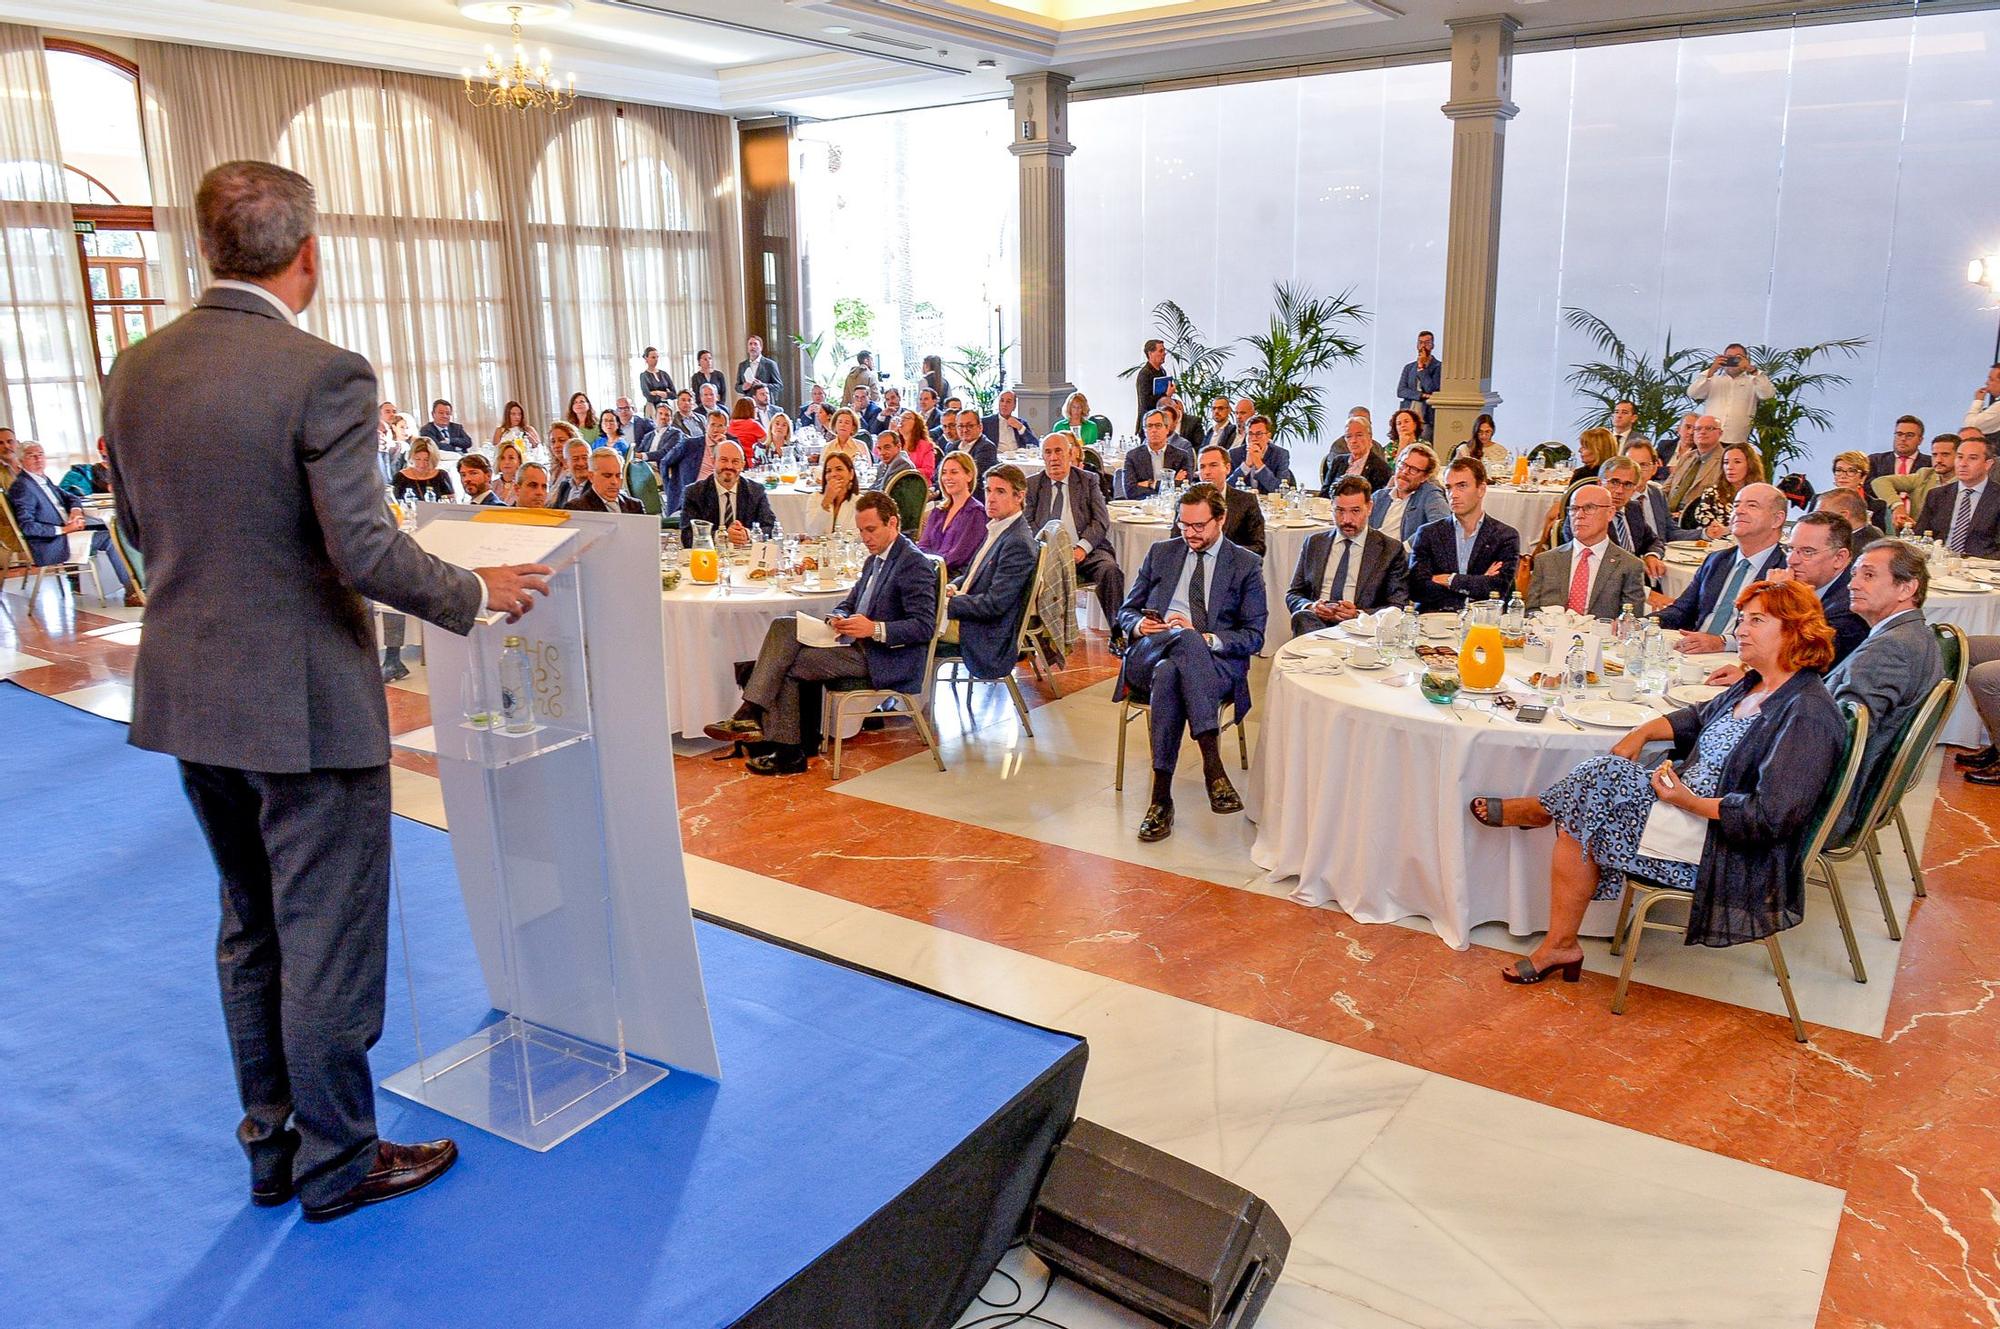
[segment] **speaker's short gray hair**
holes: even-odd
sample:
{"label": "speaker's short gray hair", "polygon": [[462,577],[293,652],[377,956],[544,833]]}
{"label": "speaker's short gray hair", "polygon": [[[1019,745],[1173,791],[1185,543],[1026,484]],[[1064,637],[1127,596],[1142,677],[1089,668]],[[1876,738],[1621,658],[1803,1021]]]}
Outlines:
{"label": "speaker's short gray hair", "polygon": [[201,250],[216,278],[253,279],[271,277],[289,266],[317,224],[314,187],[304,176],[269,162],[243,160],[219,165],[205,174],[197,190],[195,205]]}

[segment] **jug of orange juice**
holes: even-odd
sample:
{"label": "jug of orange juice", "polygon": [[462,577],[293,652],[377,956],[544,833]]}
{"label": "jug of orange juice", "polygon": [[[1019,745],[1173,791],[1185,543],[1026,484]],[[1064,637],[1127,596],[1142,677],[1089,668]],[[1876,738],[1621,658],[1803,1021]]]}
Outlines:
{"label": "jug of orange juice", "polygon": [[690,580],[698,584],[713,585],[717,583],[719,566],[718,553],[713,537],[713,524],[705,521],[691,521],[691,535],[688,547],[688,567]]}
{"label": "jug of orange juice", "polygon": [[1464,686],[1475,689],[1491,689],[1499,684],[1505,672],[1505,659],[1501,631],[1497,623],[1475,622],[1468,625],[1459,656],[1459,673]]}
{"label": "jug of orange juice", "polygon": [[1524,452],[1516,457],[1513,473],[1513,483],[1517,486],[1524,484],[1528,477],[1530,467],[1527,454]]}

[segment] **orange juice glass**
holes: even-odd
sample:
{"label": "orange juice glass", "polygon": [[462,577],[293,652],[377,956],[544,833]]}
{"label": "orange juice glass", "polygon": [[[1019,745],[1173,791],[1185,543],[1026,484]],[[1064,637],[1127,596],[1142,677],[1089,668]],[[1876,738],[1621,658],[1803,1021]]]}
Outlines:
{"label": "orange juice glass", "polygon": [[1505,659],[1501,631],[1496,624],[1475,624],[1468,626],[1459,657],[1459,673],[1465,687],[1479,689],[1489,689],[1498,685],[1504,675]]}
{"label": "orange juice glass", "polygon": [[714,585],[718,579],[718,553],[714,548],[702,549],[698,548],[688,551],[689,573],[691,580],[699,584]]}
{"label": "orange juice glass", "polygon": [[1513,482],[1516,486],[1523,484],[1527,480],[1529,472],[1529,461],[1527,455],[1524,453],[1516,458],[1513,474]]}

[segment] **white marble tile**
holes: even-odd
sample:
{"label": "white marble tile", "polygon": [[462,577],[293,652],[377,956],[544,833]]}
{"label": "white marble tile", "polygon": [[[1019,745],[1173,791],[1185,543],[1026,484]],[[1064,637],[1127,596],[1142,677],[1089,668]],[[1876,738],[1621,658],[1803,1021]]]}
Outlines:
{"label": "white marble tile", "polygon": [[442,830],[448,829],[440,781],[437,777],[391,764],[390,770],[393,812]]}
{"label": "white marble tile", "polygon": [[425,754],[436,755],[438,748],[434,726],[426,725],[419,728],[395,735],[392,740],[392,746],[396,749]]}
{"label": "white marble tile", "polygon": [[39,657],[0,646],[0,677],[4,677],[27,670],[45,666],[52,662]]}
{"label": "white marble tile", "polygon": [[123,723],[129,723],[132,705],[132,687],[125,683],[103,683],[56,694],[55,699],[83,710]]}
{"label": "white marble tile", "polygon": [[[1403,1326],[1775,1327],[1812,1325],[1843,1199],[1836,1190],[1481,1088],[901,918],[693,859],[689,878],[704,907],[991,1008],[1083,1035],[1091,1044],[1082,1115],[1237,1181],[1269,1200],[1296,1238],[1284,1280],[1259,1324],[1287,1329]],[[1123,1329],[1147,1322],[1074,1286],[1060,1284],[1044,1308],[1072,1329]],[[1040,1291],[1039,1263],[1016,1251],[1002,1267],[1030,1274],[1029,1301]]]}

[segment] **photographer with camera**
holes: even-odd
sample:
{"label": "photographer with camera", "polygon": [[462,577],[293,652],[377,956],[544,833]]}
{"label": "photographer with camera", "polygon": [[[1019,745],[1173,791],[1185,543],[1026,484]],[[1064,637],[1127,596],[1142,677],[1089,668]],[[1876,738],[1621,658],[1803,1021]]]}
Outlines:
{"label": "photographer with camera", "polygon": [[1747,441],[1758,404],[1775,397],[1775,389],[1769,377],[1751,363],[1746,346],[1732,342],[1689,384],[1688,397],[1705,405],[1706,413],[1719,421],[1722,429],[1722,446]]}

